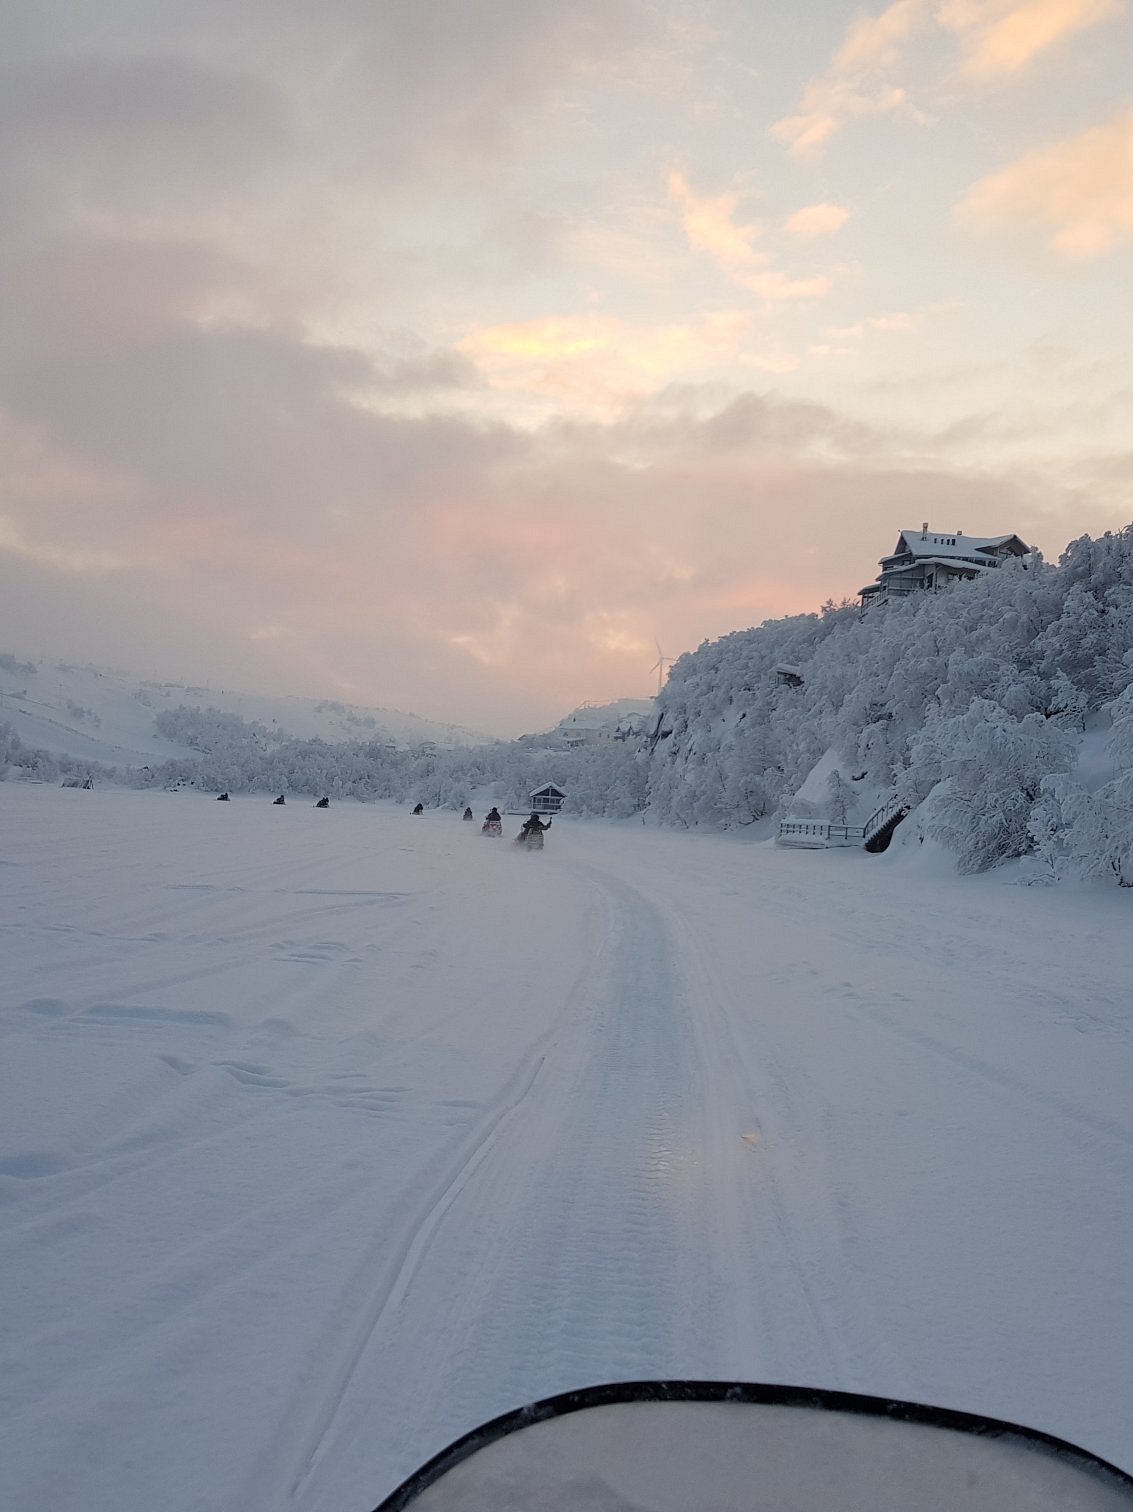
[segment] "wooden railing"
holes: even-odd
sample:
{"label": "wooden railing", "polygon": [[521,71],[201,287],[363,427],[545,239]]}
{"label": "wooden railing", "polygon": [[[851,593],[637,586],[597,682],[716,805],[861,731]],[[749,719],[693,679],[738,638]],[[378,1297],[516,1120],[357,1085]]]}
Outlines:
{"label": "wooden railing", "polygon": [[778,836],[779,841],[801,845],[860,844],[867,845],[893,820],[907,811],[907,805],[898,797],[892,796],[861,825],[853,825],[823,821],[781,821]]}
{"label": "wooden railing", "polygon": [[801,844],[827,845],[833,843],[865,843],[863,827],[819,821],[784,821],[780,823],[778,839]]}
{"label": "wooden railing", "polygon": [[862,827],[863,835],[863,843],[868,843],[872,839],[896,817],[907,812],[908,804],[898,796],[892,796],[872,814]]}

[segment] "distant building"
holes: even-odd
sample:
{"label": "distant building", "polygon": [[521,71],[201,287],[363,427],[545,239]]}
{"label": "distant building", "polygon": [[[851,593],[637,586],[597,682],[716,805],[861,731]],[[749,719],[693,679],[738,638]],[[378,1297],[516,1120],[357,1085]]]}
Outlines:
{"label": "distant building", "polygon": [[1015,534],[992,537],[971,537],[959,531],[948,533],[931,531],[926,521],[919,531],[901,531],[893,553],[880,559],[881,572],[876,581],[862,588],[860,594],[863,608],[889,597],[902,597],[914,592],[926,590],[935,591],[961,578],[973,578],[1011,558],[1029,556],[1030,548]]}
{"label": "distant building", "polygon": [[609,704],[586,703],[560,721],[554,732],[571,749],[625,739],[643,732],[653,713],[653,700],[622,699]]}
{"label": "distant building", "polygon": [[562,721],[556,730],[569,748],[573,749],[588,745],[601,743],[614,739],[614,728],[598,717],[587,718],[584,710],[579,710]]}
{"label": "distant building", "polygon": [[780,663],[774,667],[774,673],[777,683],[788,686],[797,687],[804,685],[804,678],[801,668],[792,664]]}

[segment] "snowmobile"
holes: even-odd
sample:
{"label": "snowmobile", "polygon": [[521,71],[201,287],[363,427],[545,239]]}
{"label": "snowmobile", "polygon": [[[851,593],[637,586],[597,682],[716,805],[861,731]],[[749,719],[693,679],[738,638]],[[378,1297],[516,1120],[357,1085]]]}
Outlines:
{"label": "snowmobile", "polygon": [[517,846],[530,850],[542,850],[544,845],[544,832],[552,826],[550,818],[544,825],[534,813],[525,823],[514,842]]}
{"label": "snowmobile", "polygon": [[466,1434],[435,1456],[381,1502],[375,1512],[497,1512],[504,1507],[559,1512],[832,1512],[1128,1512],[1133,1506],[1133,1477],[1081,1448],[1039,1431],[968,1413],[836,1391],[786,1386],[698,1381],[646,1381],[599,1386],[560,1395],[514,1410]]}
{"label": "snowmobile", "polygon": [[498,819],[485,819],[482,825],[481,834],[490,837],[502,837],[502,820]]}
{"label": "snowmobile", "polygon": [[324,810],[329,809],[329,797],[325,796],[318,800],[314,806],[318,809]]}

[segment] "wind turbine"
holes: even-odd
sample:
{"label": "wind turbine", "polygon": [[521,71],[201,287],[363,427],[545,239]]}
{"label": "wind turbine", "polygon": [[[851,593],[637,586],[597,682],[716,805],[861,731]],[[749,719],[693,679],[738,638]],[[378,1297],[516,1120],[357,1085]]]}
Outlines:
{"label": "wind turbine", "polygon": [[675,659],[667,656],[662,652],[659,642],[655,639],[655,644],[658,654],[658,660],[650,670],[650,673],[656,672],[658,676],[658,687],[657,696],[660,696],[664,681],[666,665],[671,665]]}

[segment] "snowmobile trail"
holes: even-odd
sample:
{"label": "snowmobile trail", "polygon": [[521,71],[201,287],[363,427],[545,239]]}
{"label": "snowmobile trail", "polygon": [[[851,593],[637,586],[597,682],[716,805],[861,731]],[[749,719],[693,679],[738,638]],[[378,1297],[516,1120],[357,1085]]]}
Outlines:
{"label": "snowmobile trail", "polygon": [[[723,1015],[706,1007],[714,984],[689,984],[687,943],[642,892],[606,872],[585,866],[568,868],[585,882],[602,923],[589,965],[561,1015],[534,1096],[521,1100],[430,1214],[413,1255],[366,1335],[365,1350],[354,1351],[347,1389],[335,1391],[335,1422],[322,1425],[326,1482],[310,1485],[312,1508],[331,1507],[339,1496],[334,1467],[371,1453],[397,1471],[488,1412],[595,1380],[669,1376],[845,1377],[837,1318],[802,1255],[807,1237],[796,1232],[754,1114],[769,1073],[749,1078]],[[421,1403],[427,1403],[428,1434],[422,1437]]]}
{"label": "snowmobile trail", "polygon": [[445,1174],[428,1195],[418,1215],[407,1222],[393,1250],[380,1239],[361,1260],[336,1310],[343,1320],[337,1334],[328,1335],[308,1378],[303,1383],[239,1503],[249,1509],[274,1509],[295,1500],[318,1467],[321,1451],[352,1380],[387,1311],[398,1306],[441,1220],[490,1149],[502,1126],[532,1091],[545,1059],[540,1054],[509,1087],[501,1103],[479,1127],[475,1138],[464,1145],[453,1170]]}

